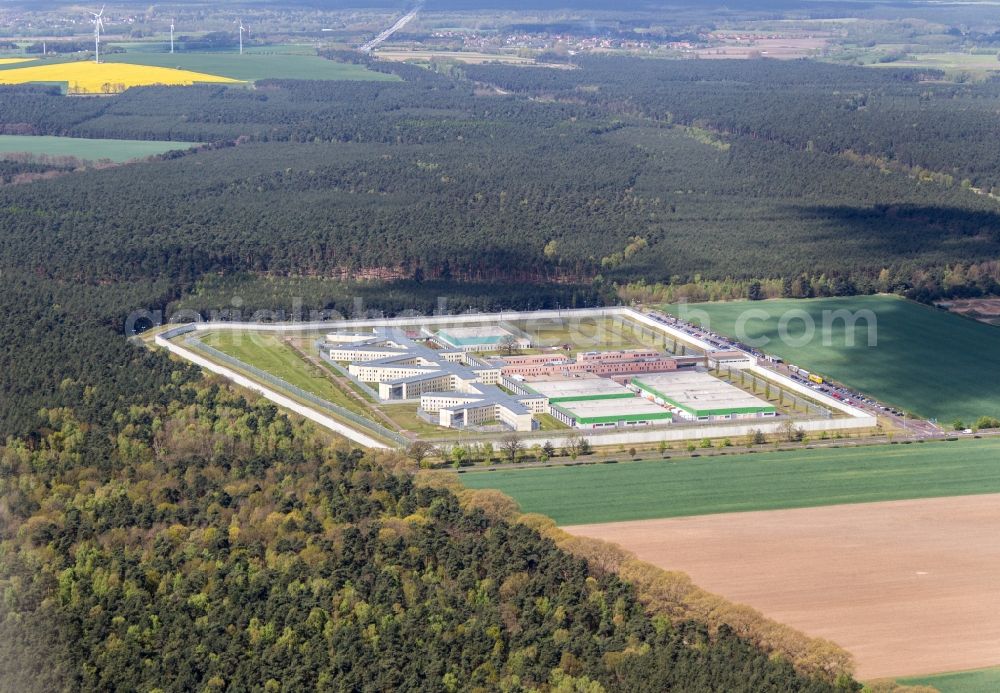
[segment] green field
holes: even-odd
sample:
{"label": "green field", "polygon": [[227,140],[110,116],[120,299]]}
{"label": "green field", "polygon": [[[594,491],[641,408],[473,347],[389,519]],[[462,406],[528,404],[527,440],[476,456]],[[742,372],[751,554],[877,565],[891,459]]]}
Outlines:
{"label": "green field", "polygon": [[[25,62],[0,62],[0,70],[15,69],[39,64],[38,59],[31,56],[23,55],[17,54],[19,55],[6,55],[0,56],[0,60],[15,59],[27,61]],[[51,62],[65,62],[62,60],[56,59],[52,59]]]}
{"label": "green field", "polygon": [[263,370],[303,390],[349,410],[370,418],[372,412],[335,385],[319,368],[308,363],[278,335],[259,333],[242,333],[234,331],[205,333],[201,338],[202,342],[259,369]]}
{"label": "green field", "polygon": [[[675,306],[667,307],[673,313],[705,311],[715,332],[736,336],[736,322],[747,309],[767,312],[767,319],[752,319],[745,323],[745,337],[771,339],[761,349],[809,370],[834,379],[922,417],[936,418],[947,425],[958,417],[970,425],[981,415],[1000,416],[1000,329],[913,302],[890,296],[866,296],[843,298],[690,304],[682,311]],[[839,310],[871,310],[877,317],[877,346],[867,346],[867,324],[860,320],[854,327],[854,346],[847,346],[845,322],[835,321],[826,345],[822,334],[823,312]],[[815,337],[805,346],[791,346],[777,339],[780,316],[791,310],[806,311],[816,325]],[[804,322],[795,319],[788,324],[788,333],[793,339],[804,335]]]}
{"label": "green field", "polygon": [[272,54],[249,52],[243,55],[233,52],[174,53],[137,52],[107,55],[106,62],[119,62],[189,70],[243,80],[253,81],[271,78],[288,78],[314,80],[334,80],[397,81],[397,76],[368,70],[365,66],[335,62],[313,55],[306,55],[289,52],[276,52]]}
{"label": "green field", "polygon": [[108,159],[116,163],[163,153],[171,150],[186,149],[198,143],[155,141],[75,138],[71,137],[41,136],[0,135],[0,155],[25,152],[36,155],[57,156],[70,156],[89,161]]}
{"label": "green field", "polygon": [[1000,667],[926,676],[900,679],[900,683],[907,685],[923,685],[935,687],[942,693],[993,693],[1000,690]]}
{"label": "green field", "polygon": [[951,51],[941,52],[913,53],[903,59],[885,63],[871,63],[869,67],[898,68],[927,68],[938,69],[948,72],[966,72],[982,76],[987,76],[1000,70],[1000,64],[995,53],[972,54],[963,52]]}
{"label": "green field", "polygon": [[570,428],[549,414],[536,414],[535,418],[539,423],[539,430],[546,431],[552,431],[567,430]]}
{"label": "green field", "polygon": [[543,513],[563,525],[661,518],[730,512],[822,506],[826,505],[1000,492],[1000,438],[964,441],[747,454],[719,457],[563,467],[513,469],[493,472],[468,472],[459,477],[470,488],[496,488],[516,499],[524,511]]}
{"label": "green field", "polygon": [[[317,335],[279,335],[257,332],[220,331],[204,333],[199,340],[205,344],[236,358],[245,363],[267,372],[303,390],[391,428],[441,439],[460,439],[465,435],[462,431],[445,429],[425,421],[417,415],[418,404],[413,403],[388,404],[372,402],[370,396],[354,383],[340,375],[327,362],[318,366],[305,361],[297,350],[312,353],[312,343]],[[551,416],[541,415],[540,430],[566,430],[565,426]],[[366,402],[361,402],[349,393],[348,389],[360,395]]]}

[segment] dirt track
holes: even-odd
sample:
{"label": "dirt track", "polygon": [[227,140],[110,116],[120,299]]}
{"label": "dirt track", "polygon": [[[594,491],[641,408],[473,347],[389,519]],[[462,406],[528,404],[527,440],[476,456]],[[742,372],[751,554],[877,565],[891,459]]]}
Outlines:
{"label": "dirt track", "polygon": [[643,559],[665,568],[686,571],[699,586],[738,602],[750,604],[776,620],[839,643],[856,656],[858,678],[923,674],[1000,665],[1000,494],[773,511],[725,514],[694,517],[565,527],[571,533],[617,542]]}
{"label": "dirt track", "polygon": [[975,299],[963,299],[942,301],[935,304],[952,312],[970,317],[984,323],[994,325],[1000,324],[1000,299],[992,298],[977,298]]}

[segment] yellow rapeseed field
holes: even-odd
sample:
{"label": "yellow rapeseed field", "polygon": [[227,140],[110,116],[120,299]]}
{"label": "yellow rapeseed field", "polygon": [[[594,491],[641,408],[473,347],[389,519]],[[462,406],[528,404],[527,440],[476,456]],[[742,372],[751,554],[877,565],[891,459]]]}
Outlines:
{"label": "yellow rapeseed field", "polygon": [[34,58],[0,58],[0,65],[18,64],[19,63],[30,62],[34,60]]}
{"label": "yellow rapeseed field", "polygon": [[97,64],[88,61],[50,64],[0,70],[0,84],[18,84],[34,82],[67,82],[69,93],[84,94],[117,93],[129,87],[159,84],[166,85],[189,85],[200,82],[227,83],[239,83],[235,79],[214,75],[178,69],[120,63],[105,63]]}

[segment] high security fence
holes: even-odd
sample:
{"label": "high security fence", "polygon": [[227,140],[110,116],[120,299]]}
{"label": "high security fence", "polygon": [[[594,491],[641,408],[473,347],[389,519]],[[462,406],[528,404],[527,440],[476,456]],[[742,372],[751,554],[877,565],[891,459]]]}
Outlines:
{"label": "high security fence", "polygon": [[165,340],[170,340],[178,336],[196,331],[197,327],[193,324],[188,324],[169,329],[164,331],[157,336]]}
{"label": "high security fence", "polygon": [[[284,380],[244,362],[202,342],[194,337],[185,338],[185,346],[209,355],[213,358],[251,374],[257,379],[275,386],[319,408],[351,422],[385,439],[390,440],[402,446],[410,445],[410,441],[403,436],[349,410],[332,403],[289,383]],[[184,334],[186,330],[175,334]]]}
{"label": "high security fence", "polygon": [[831,411],[788,391],[777,384],[742,369],[727,368],[719,371],[719,375],[726,378],[733,384],[737,384],[744,389],[748,388],[756,395],[762,394],[770,401],[773,395],[777,395],[779,405],[787,405],[794,411],[801,411],[810,416],[829,418],[833,417]]}
{"label": "high security fence", "polygon": [[662,329],[658,329],[616,316],[610,318],[612,326],[620,330],[623,334],[630,333],[634,337],[645,339],[647,344],[664,350],[675,356],[704,356],[705,350],[687,344],[675,335],[669,334]]}
{"label": "high security fence", "polygon": [[342,367],[335,361],[329,357],[329,353],[323,340],[318,340],[315,344],[321,359],[328,365],[338,374],[349,380],[368,395],[372,400],[377,402],[380,398],[379,393],[366,383],[362,382],[349,373],[350,372]]}

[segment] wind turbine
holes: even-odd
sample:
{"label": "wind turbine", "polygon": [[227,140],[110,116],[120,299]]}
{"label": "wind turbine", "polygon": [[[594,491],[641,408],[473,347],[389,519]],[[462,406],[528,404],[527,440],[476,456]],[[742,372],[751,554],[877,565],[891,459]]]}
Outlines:
{"label": "wind turbine", "polygon": [[103,21],[103,13],[106,6],[102,6],[100,12],[90,12],[93,17],[92,22],[95,28],[95,63],[100,63],[100,55],[99,51],[100,41],[100,31],[104,28]]}
{"label": "wind turbine", "polygon": [[170,30],[170,53],[173,54],[174,52],[174,19],[171,19]]}
{"label": "wind turbine", "polygon": [[243,33],[246,29],[243,24],[241,19],[238,20],[239,24],[239,52],[241,56],[243,53]]}

